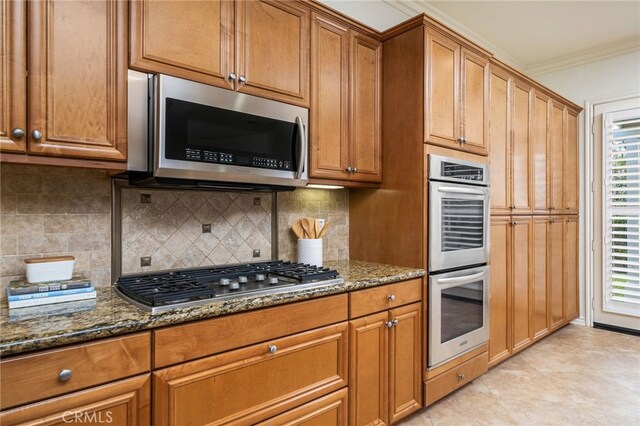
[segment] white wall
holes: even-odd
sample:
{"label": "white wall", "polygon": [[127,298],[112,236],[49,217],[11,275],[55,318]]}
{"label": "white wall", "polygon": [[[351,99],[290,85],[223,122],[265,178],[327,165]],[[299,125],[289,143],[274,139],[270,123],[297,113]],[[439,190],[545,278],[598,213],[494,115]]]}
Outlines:
{"label": "white wall", "polygon": [[[634,52],[564,69],[530,76],[535,80],[584,108],[585,101],[595,101],[624,96],[640,94],[640,51]],[[584,111],[579,115],[580,133],[580,218],[587,218],[584,204],[586,183],[584,176],[585,140]],[[585,220],[581,220],[579,233],[580,239],[580,318],[584,320],[585,310],[585,285],[586,281],[584,240],[585,232]]]}

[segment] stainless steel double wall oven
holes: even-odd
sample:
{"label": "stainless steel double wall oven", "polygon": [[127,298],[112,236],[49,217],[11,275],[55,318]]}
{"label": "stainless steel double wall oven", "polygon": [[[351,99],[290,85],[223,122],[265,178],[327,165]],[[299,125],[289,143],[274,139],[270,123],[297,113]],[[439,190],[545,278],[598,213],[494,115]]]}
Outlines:
{"label": "stainless steel double wall oven", "polygon": [[428,265],[429,276],[428,343],[428,368],[436,367],[486,342],[489,335],[489,267],[487,263],[489,259],[489,174],[487,165],[429,154]]}

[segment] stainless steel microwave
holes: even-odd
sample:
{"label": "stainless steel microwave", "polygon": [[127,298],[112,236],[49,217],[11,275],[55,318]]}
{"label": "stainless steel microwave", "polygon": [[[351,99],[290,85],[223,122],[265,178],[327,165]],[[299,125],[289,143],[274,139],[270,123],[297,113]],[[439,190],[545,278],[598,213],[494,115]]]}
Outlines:
{"label": "stainless steel microwave", "polygon": [[308,180],[308,143],[307,132],[308,110],[303,108],[165,75],[151,75],[130,70],[128,81],[128,178],[133,185],[169,187],[173,186],[217,189],[285,190],[306,185]]}

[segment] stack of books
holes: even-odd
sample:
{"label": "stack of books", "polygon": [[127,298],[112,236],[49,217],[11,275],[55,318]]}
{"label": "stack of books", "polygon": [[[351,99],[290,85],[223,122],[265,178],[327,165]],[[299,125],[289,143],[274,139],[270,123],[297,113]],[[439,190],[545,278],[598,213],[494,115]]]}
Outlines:
{"label": "stack of books", "polygon": [[7,289],[8,302],[9,308],[16,308],[83,300],[96,298],[96,292],[89,279],[81,275],[75,275],[70,280],[41,283],[30,283],[24,279],[11,281]]}

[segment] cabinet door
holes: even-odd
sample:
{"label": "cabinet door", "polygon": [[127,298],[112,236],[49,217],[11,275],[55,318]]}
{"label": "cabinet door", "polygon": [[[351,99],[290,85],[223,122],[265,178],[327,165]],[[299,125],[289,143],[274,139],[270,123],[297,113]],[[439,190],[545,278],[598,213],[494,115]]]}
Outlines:
{"label": "cabinet door", "polygon": [[382,43],[359,33],[351,32],[351,86],[350,101],[351,147],[350,158],[351,166],[355,169],[350,180],[369,182],[381,182],[380,111],[381,65]]}
{"label": "cabinet door", "polygon": [[257,426],[326,426],[333,425],[338,426],[347,425],[348,406],[347,405],[347,387],[340,390],[288,411],[280,415],[258,424]]}
{"label": "cabinet door", "polygon": [[0,424],[40,424],[53,425],[82,424],[106,424],[134,426],[141,426],[150,425],[150,385],[149,374],[140,376],[66,395],[6,411],[0,412]]}
{"label": "cabinet door", "polygon": [[533,111],[531,141],[531,155],[532,185],[531,187],[534,213],[548,213],[550,207],[548,199],[548,186],[549,182],[548,175],[548,157],[547,153],[548,143],[549,103],[548,98],[544,95],[534,91]]}
{"label": "cabinet door", "polygon": [[550,323],[550,332],[564,324],[563,305],[563,242],[564,238],[563,229],[563,219],[551,219],[549,226],[549,290],[548,296]]}
{"label": "cabinet door", "polygon": [[530,124],[531,114],[532,91],[529,86],[516,80],[513,86],[513,121],[512,162],[512,168],[513,184],[512,188],[513,210],[513,214],[530,214],[532,209],[530,185],[531,181],[530,170],[530,134],[531,128]]}
{"label": "cabinet door", "polygon": [[236,89],[242,92],[307,107],[309,106],[309,72],[310,12],[302,3],[267,0],[238,0],[236,4],[237,18],[236,22],[237,54],[236,58],[239,83]]}
{"label": "cabinet door", "polygon": [[312,105],[310,123],[310,177],[346,180],[350,177],[346,170],[349,165],[349,38],[347,26],[313,13],[312,18],[311,51],[311,65],[312,69],[311,98]]}
{"label": "cabinet door", "polygon": [[22,153],[26,152],[27,129],[26,116],[27,111],[26,72],[26,2],[18,1],[3,2],[0,10],[0,152],[15,152]]}
{"label": "cabinet door", "polygon": [[153,372],[154,400],[154,425],[213,424],[254,424],[302,404],[347,386],[347,323],[333,325],[254,345]]}
{"label": "cabinet door", "polygon": [[127,115],[127,48],[128,26],[127,18],[128,3],[119,1],[48,1],[28,2],[29,26],[29,128],[28,151],[32,153],[91,159],[114,160],[126,161]]}
{"label": "cabinet door", "polygon": [[548,271],[547,267],[548,255],[548,237],[549,217],[537,217],[534,219],[533,232],[532,255],[532,265],[533,301],[533,324],[534,340],[538,339],[548,334],[548,305],[547,301],[548,287]]}
{"label": "cabinet door", "polygon": [[578,214],[578,196],[579,192],[578,173],[579,164],[578,133],[578,116],[572,111],[568,111],[566,116],[567,120],[566,129],[566,139],[564,145],[564,152],[563,183],[564,189],[563,193],[564,197],[564,208],[566,214]]}
{"label": "cabinet door", "polygon": [[458,149],[460,136],[459,101],[459,89],[460,45],[452,40],[429,28],[426,35],[426,58],[427,86],[425,114],[425,142]]}
{"label": "cabinet door", "polygon": [[510,253],[511,241],[511,219],[507,217],[492,217],[490,229],[491,250],[490,255],[490,312],[489,365],[493,366],[504,360],[510,356],[512,347],[511,322],[511,257]]}
{"label": "cabinet door", "polygon": [[133,0],[131,4],[131,20],[130,67],[143,71],[167,74],[225,88],[233,88],[234,82],[228,78],[234,67],[234,2],[226,0],[194,1]]}
{"label": "cabinet door", "polygon": [[388,333],[387,328],[388,314],[387,311],[350,321],[349,346],[349,425],[388,424]]}
{"label": "cabinet door", "polygon": [[492,67],[490,76],[489,89],[489,100],[490,104],[489,117],[489,150],[491,169],[490,177],[491,209],[491,214],[509,214],[512,206],[511,193],[511,99],[511,76],[505,71],[500,68]]}
{"label": "cabinet door", "polygon": [[422,370],[421,366],[422,316],[422,306],[420,302],[398,308],[389,311],[389,320],[395,325],[390,329],[389,342],[389,421],[393,423],[418,410],[422,405]]}
{"label": "cabinet door", "polygon": [[462,47],[461,56],[461,115],[462,135],[464,142],[462,146],[464,150],[478,154],[487,155],[488,111],[488,93],[487,95],[489,62],[487,58],[477,55]]}
{"label": "cabinet door", "polygon": [[533,340],[532,306],[531,265],[531,255],[530,251],[532,234],[532,226],[533,222],[531,217],[520,217],[514,218],[512,230],[512,271],[511,275],[512,279],[512,291],[513,353],[514,353],[528,346]]}
{"label": "cabinet door", "polygon": [[565,120],[566,108],[552,100],[550,124],[549,161],[549,168],[548,175],[550,179],[550,193],[551,213],[564,213],[563,208],[563,161],[565,133]]}
{"label": "cabinet door", "polygon": [[564,316],[566,321],[573,320],[579,316],[579,311],[578,268],[578,258],[579,254],[578,247],[578,220],[576,216],[566,218],[564,225],[563,269],[564,273],[564,292],[563,296],[564,304]]}

